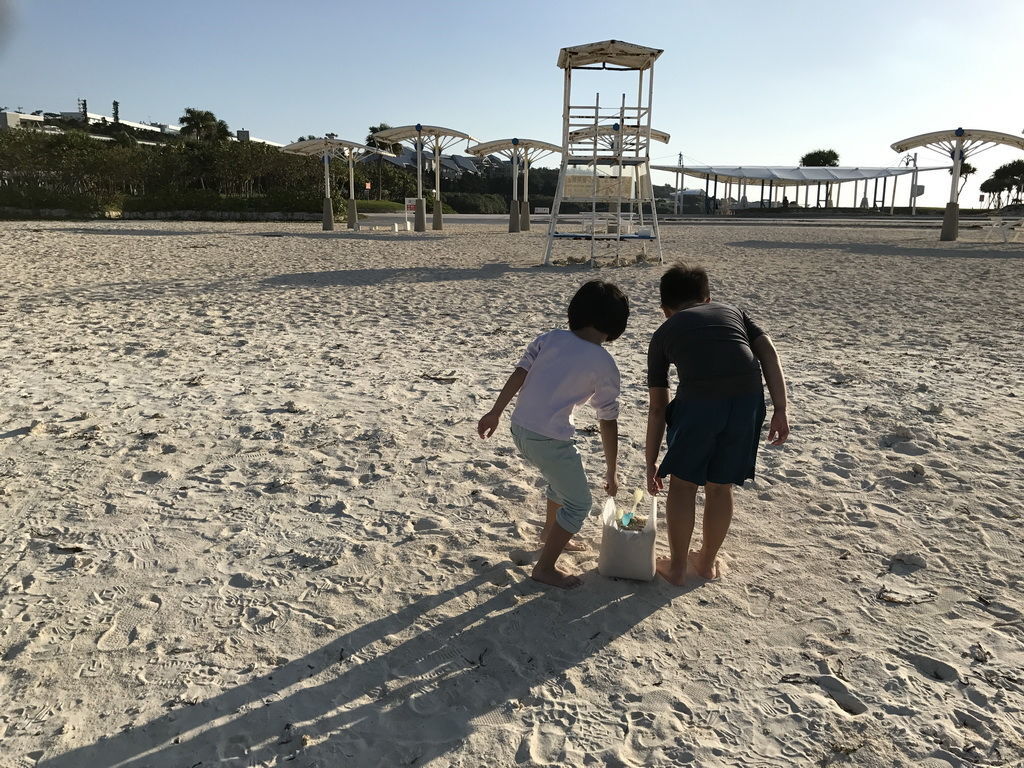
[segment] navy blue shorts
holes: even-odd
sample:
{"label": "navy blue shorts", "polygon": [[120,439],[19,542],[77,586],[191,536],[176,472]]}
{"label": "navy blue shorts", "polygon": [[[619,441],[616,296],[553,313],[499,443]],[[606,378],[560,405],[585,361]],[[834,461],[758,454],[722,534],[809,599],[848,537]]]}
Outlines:
{"label": "navy blue shorts", "polygon": [[668,449],[658,472],[660,478],[669,475],[700,485],[711,483],[741,485],[748,479],[753,479],[756,457],[766,410],[763,392],[718,398],[692,397],[680,394],[669,404],[666,414]]}

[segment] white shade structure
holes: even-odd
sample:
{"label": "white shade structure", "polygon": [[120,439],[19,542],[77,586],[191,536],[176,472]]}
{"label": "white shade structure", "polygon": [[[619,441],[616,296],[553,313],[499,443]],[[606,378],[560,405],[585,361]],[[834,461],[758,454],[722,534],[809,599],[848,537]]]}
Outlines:
{"label": "white shade structure", "polygon": [[[625,125],[617,129],[610,125],[605,125],[580,129],[570,133],[570,141],[577,141],[592,137],[596,134],[608,143],[618,136],[636,136],[649,130],[644,126],[635,125]],[[651,140],[666,144],[670,143],[671,137],[669,133],[652,128],[648,131]]]}
{"label": "white shade structure", "polygon": [[333,213],[330,194],[329,161],[331,157],[347,159],[349,174],[348,223],[349,229],[358,229],[358,222],[354,186],[354,161],[356,157],[368,154],[379,154],[393,157],[391,153],[355,142],[334,138],[323,138],[300,141],[282,147],[281,151],[291,154],[322,157],[324,166],[324,211],[323,230],[333,230]]}
{"label": "white shade structure", "polygon": [[[561,154],[562,148],[551,143],[530,139],[508,138],[481,143],[467,149],[468,154],[480,157],[496,154],[504,157],[512,163],[512,204],[510,208],[509,232],[530,231],[529,208],[529,168],[533,162],[553,154]],[[522,203],[518,197],[518,168],[522,161],[524,178]]]}
{"label": "white shade structure", "polygon": [[950,199],[946,207],[940,240],[951,241],[958,239],[958,205],[959,187],[962,163],[966,158],[998,145],[1004,145],[1024,150],[1024,138],[1011,134],[980,129],[967,129],[959,128],[922,134],[893,143],[891,147],[894,151],[902,153],[915,148],[926,148],[950,158],[953,162]]}
{"label": "white shade structure", "polygon": [[[651,169],[683,174],[704,179],[717,179],[722,182],[732,182],[773,181],[776,185],[787,186],[797,186],[811,183],[840,182],[891,177],[909,174],[915,170],[911,167],[844,167],[776,166],[684,166],[652,165]],[[934,170],[945,170],[950,166],[918,167],[919,172]]]}
{"label": "white shade structure", "polygon": [[[947,170],[949,166],[918,167],[914,166],[879,167],[756,166],[736,166],[718,165],[714,166],[654,165],[651,169],[662,171],[703,179],[707,182],[706,191],[709,197],[717,198],[717,187],[720,182],[726,185],[725,195],[728,200],[733,184],[739,191],[738,196],[746,197],[746,189],[752,184],[759,184],[762,202],[767,189],[769,202],[774,199],[774,194],[778,188],[796,187],[799,197],[799,187],[805,187],[805,205],[809,205],[810,185],[823,185],[836,188],[836,203],[841,190],[841,185],[852,181],[854,185],[853,197],[855,206],[868,207],[867,197],[869,180],[875,182],[872,205],[878,205],[878,181],[883,180],[881,203],[884,208],[886,197],[886,179],[893,178],[891,197],[895,206],[895,177],[912,174],[915,180],[918,173],[939,170]],[[826,206],[833,202],[826,189]],[[863,192],[858,199],[859,182],[863,182]],[[716,187],[713,193],[710,188],[712,181]]]}
{"label": "white shade structure", "polygon": [[415,150],[417,159],[417,206],[415,226],[416,231],[425,231],[425,202],[423,198],[422,172],[423,168],[423,149],[427,148],[432,150],[435,176],[435,203],[433,217],[433,230],[443,230],[443,218],[441,210],[441,155],[444,150],[463,141],[467,143],[478,140],[468,134],[454,129],[431,125],[417,124],[397,127],[378,132],[374,138],[383,143],[407,143]]}

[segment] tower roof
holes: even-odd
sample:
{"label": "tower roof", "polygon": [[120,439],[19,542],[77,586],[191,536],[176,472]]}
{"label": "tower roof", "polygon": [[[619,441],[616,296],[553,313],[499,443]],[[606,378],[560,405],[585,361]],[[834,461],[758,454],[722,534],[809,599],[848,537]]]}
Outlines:
{"label": "tower roof", "polygon": [[598,42],[560,49],[557,65],[562,69],[589,67],[604,69],[644,70],[652,66],[655,60],[663,53],[663,49],[657,49],[617,40]]}

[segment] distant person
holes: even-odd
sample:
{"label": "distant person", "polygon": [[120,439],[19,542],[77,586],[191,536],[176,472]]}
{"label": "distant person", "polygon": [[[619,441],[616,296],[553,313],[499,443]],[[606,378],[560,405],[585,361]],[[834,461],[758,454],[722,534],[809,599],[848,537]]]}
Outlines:
{"label": "distant person", "polygon": [[565,549],[585,550],[585,546],[570,544],[571,537],[579,532],[592,507],[592,495],[579,451],[574,443],[573,408],[589,401],[597,413],[606,466],[604,488],[609,496],[617,495],[617,461],[620,378],[616,363],[602,345],[623,335],[629,315],[629,300],[616,285],[597,280],[585,283],[571,300],[568,309],[569,330],[557,329],[540,335],[531,342],[502,389],[493,408],[478,421],[478,432],[481,438],[490,437],[496,429],[503,411],[518,392],[518,402],[510,418],[513,440],[523,458],[538,469],[548,484],[546,522],[541,537],[543,546],[531,577],[537,581],[564,589],[579,586],[579,578],[555,567],[558,558]]}
{"label": "distant person", "polygon": [[[786,387],[780,360],[769,336],[741,310],[728,304],[711,301],[706,270],[679,264],[669,269],[660,280],[661,307],[666,319],[652,337],[648,353],[649,410],[646,443],[647,485],[653,495],[664,489],[664,478],[669,477],[666,515],[671,557],[658,560],[657,570],[670,584],[683,585],[689,560],[701,578],[713,579],[719,576],[717,555],[729,529],[733,512],[732,487],[753,478],[760,435],[766,413],[762,381],[763,372],[774,408],[767,436],[772,445],[782,445],[789,435]],[[703,547],[697,552],[688,552],[695,521],[696,491],[704,485]],[[677,368],[679,383],[674,400],[669,398],[669,366]],[[658,460],[667,426],[667,450],[659,467]]]}
{"label": "distant person", "polygon": [[787,210],[789,206],[789,203],[788,196],[784,195],[782,203],[782,207]]}

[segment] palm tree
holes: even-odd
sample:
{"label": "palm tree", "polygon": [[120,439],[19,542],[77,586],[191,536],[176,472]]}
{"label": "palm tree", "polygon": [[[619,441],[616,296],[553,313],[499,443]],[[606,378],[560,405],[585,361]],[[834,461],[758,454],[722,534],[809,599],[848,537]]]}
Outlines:
{"label": "palm tree", "polygon": [[184,113],[178,122],[181,127],[181,136],[189,137],[199,141],[214,143],[226,140],[230,135],[230,129],[225,121],[217,119],[213,112],[189,107],[185,109]]}
{"label": "palm tree", "polygon": [[[366,139],[366,145],[377,148],[398,156],[402,151],[402,147],[400,143],[391,143],[384,141],[379,141],[375,135],[381,132],[393,128],[388,124],[383,122],[377,125],[368,127],[369,132]],[[378,195],[378,200],[382,199],[383,190],[382,187],[382,175],[384,158],[378,154],[376,159],[378,167],[378,183],[377,187]]]}

